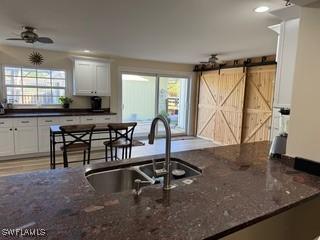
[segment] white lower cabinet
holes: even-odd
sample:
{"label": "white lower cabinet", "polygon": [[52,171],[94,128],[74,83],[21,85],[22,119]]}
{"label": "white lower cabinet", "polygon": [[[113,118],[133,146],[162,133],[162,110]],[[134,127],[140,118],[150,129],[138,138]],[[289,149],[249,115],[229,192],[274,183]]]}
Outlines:
{"label": "white lower cabinet", "polygon": [[0,127],[0,156],[8,156],[13,155],[15,154],[14,143],[14,136],[12,127]]}
{"label": "white lower cabinet", "polygon": [[37,118],[16,118],[14,119],[4,119],[0,121],[1,122],[0,133],[1,131],[0,144],[0,156],[8,156],[16,154],[20,154],[37,153],[38,151],[38,133]]}
{"label": "white lower cabinet", "polygon": [[[62,125],[85,124],[90,124],[88,123],[97,124],[114,122],[118,121],[116,116],[102,115],[97,116],[91,115],[93,116],[89,116],[51,117],[27,118],[6,118],[0,119],[0,157],[28,154],[33,153],[49,153],[50,149],[50,125]],[[104,140],[92,142],[92,147],[103,147]],[[102,133],[103,137],[107,137],[109,133]],[[58,151],[60,144],[56,144],[56,150]],[[61,139],[56,139],[57,141],[61,141]],[[97,135],[92,136],[97,138]]]}
{"label": "white lower cabinet", "polygon": [[38,152],[38,131],[37,127],[18,127],[14,129],[14,137],[15,153],[18,154],[23,154],[34,153]]}

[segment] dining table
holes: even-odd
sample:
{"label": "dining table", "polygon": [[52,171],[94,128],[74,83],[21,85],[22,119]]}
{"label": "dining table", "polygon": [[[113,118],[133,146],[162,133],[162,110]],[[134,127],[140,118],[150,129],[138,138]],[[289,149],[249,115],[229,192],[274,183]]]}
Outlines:
{"label": "dining table", "polygon": [[[63,164],[61,163],[56,163],[56,148],[57,144],[61,144],[63,143],[62,136],[62,132],[60,128],[60,125],[54,125],[50,126],[50,169],[55,169],[57,164]],[[93,129],[92,140],[93,141],[110,140],[109,134],[108,131],[109,131],[108,124],[100,123],[102,124],[95,124],[95,128]],[[80,135],[83,133],[80,131],[74,131],[73,134],[76,135]],[[80,161],[72,161],[75,162],[82,162],[82,160],[78,160]],[[71,142],[67,140],[66,140],[66,142]],[[97,159],[93,159],[91,160],[95,160]]]}

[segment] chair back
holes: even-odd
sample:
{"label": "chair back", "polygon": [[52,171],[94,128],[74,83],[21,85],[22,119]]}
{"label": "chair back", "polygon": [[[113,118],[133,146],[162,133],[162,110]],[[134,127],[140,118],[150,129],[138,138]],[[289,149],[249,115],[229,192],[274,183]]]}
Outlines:
{"label": "chair back", "polygon": [[110,143],[112,146],[112,142],[119,141],[117,140],[123,139],[129,141],[131,146],[132,146],[134,130],[137,124],[136,122],[130,122],[126,123],[110,123],[108,124],[109,134]]}
{"label": "chair back", "polygon": [[[66,148],[76,143],[82,143],[90,147],[92,138],[93,130],[96,126],[95,124],[82,124],[78,125],[70,125],[60,126],[60,130],[61,130],[64,148]],[[67,136],[71,139],[67,141],[66,139]],[[89,136],[88,138],[86,137]]]}

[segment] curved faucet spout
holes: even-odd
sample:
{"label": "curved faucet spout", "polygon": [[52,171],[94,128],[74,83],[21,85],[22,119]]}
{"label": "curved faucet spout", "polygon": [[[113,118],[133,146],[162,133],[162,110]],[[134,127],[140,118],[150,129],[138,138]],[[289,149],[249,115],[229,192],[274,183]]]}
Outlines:
{"label": "curved faucet spout", "polygon": [[171,145],[171,131],[170,126],[168,121],[164,116],[160,115],[158,115],[158,116],[154,118],[151,124],[150,132],[148,136],[149,140],[149,144],[153,144],[154,143],[156,127],[158,121],[164,122],[163,123],[165,128],[166,136],[165,160],[164,168],[159,170],[155,169],[154,171],[154,175],[158,177],[163,176],[164,178],[164,182],[163,189],[168,191],[171,187],[170,182],[171,173],[170,166]]}

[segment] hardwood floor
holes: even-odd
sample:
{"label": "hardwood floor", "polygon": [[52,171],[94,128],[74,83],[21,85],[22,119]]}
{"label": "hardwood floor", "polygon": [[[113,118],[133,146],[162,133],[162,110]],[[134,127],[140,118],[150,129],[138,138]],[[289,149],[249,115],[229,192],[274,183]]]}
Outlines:
{"label": "hardwood floor", "polygon": [[[0,176],[5,176],[19,174],[29,172],[42,170],[46,170],[50,169],[49,164],[49,156],[45,157],[29,158],[23,159],[0,161]],[[176,152],[195,149],[212,147],[219,146],[207,140],[196,138],[192,138],[188,137],[186,138],[178,138],[172,140],[172,152]],[[153,145],[149,145],[146,141],[142,141],[146,143],[144,146],[133,147],[132,152],[132,157],[138,157],[159,154],[164,153],[165,149],[164,139],[157,139]],[[103,149],[98,151],[92,151],[92,159],[99,158],[99,160],[92,161],[92,163],[99,162],[104,162],[104,153]],[[82,153],[70,154],[69,161],[74,161],[82,159]],[[62,155],[57,155],[56,159],[58,163],[62,163]],[[80,162],[78,163],[70,163],[69,166],[72,167],[83,165]],[[57,165],[57,168],[62,168],[64,165]]]}

